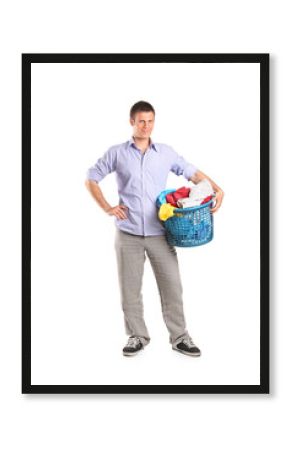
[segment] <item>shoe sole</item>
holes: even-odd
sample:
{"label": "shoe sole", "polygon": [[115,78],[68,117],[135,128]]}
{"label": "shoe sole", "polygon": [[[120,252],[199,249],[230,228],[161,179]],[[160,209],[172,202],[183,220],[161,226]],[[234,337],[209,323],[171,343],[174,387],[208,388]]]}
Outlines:
{"label": "shoe sole", "polygon": [[136,352],[132,353],[127,352],[129,353],[123,352],[123,356],[135,356],[143,350],[145,349],[143,348],[142,348]]}
{"label": "shoe sole", "polygon": [[188,356],[197,357],[201,356],[201,352],[199,353],[191,353],[175,348],[172,349],[180,353],[184,354]]}

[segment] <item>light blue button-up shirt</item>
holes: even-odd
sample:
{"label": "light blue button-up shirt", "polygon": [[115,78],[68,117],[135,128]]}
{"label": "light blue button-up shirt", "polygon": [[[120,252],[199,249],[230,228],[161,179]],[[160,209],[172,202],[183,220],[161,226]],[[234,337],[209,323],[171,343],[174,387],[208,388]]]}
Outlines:
{"label": "light blue button-up shirt", "polygon": [[150,145],[144,154],[137,148],[132,137],[130,140],[124,143],[110,147],[103,156],[98,159],[95,165],[88,169],[87,174],[87,179],[99,183],[104,177],[110,173],[115,172],[117,181],[119,198],[119,203],[128,207],[126,213],[127,219],[115,219],[116,226],[121,230],[134,235],[147,236],[161,235],[165,234],[165,229],[158,217],[158,210],[156,206],[156,200],[161,191],[166,190],[166,183],[170,170],[178,176],[183,175],[188,181],[197,170],[195,166],[189,163],[171,147],[165,144],[155,143],[150,139]]}

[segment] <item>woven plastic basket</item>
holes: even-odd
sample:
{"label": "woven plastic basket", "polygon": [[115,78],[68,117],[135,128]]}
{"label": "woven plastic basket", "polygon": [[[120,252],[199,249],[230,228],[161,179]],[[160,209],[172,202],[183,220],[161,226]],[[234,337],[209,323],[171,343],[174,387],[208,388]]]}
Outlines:
{"label": "woven plastic basket", "polygon": [[[213,214],[209,211],[213,204],[213,200],[212,200],[202,205],[190,208],[174,208],[174,215],[165,221],[162,222],[166,230],[166,237],[169,244],[173,246],[184,247],[190,247],[203,245],[209,242],[213,239]],[[158,208],[163,202],[159,201],[164,198],[164,190],[158,198],[156,202]]]}

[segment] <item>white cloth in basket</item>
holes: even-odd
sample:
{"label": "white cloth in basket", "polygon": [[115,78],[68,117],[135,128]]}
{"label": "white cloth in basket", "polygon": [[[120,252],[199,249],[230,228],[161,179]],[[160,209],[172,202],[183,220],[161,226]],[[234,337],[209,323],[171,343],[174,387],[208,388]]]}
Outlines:
{"label": "white cloth in basket", "polygon": [[192,187],[191,188],[189,195],[189,197],[177,200],[177,204],[179,208],[185,208],[194,207],[200,205],[205,198],[214,194],[214,192],[211,183],[206,179],[204,179]]}

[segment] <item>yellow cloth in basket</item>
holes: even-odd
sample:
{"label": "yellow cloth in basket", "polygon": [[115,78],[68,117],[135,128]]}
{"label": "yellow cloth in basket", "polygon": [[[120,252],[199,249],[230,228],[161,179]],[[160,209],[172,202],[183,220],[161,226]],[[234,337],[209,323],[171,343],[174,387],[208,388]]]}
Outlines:
{"label": "yellow cloth in basket", "polygon": [[160,220],[165,221],[169,218],[173,216],[174,216],[174,212],[175,207],[168,203],[165,203],[160,206],[160,207],[158,215]]}

